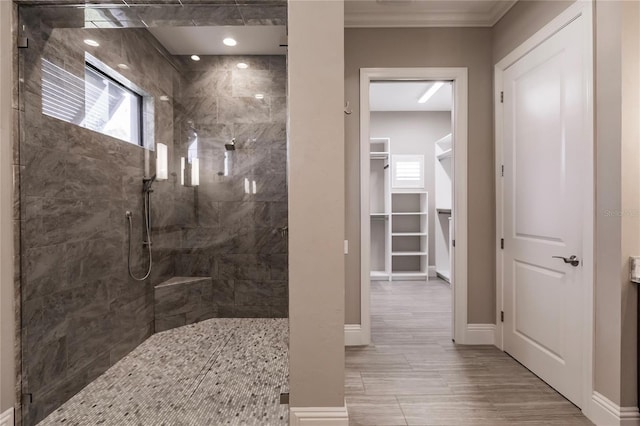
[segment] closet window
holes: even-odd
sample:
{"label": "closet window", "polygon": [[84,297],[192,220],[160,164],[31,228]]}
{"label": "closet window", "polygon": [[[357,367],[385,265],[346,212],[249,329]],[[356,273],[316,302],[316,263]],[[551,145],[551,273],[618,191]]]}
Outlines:
{"label": "closet window", "polygon": [[392,155],[392,167],[393,175],[392,184],[393,188],[424,188],[424,155]]}

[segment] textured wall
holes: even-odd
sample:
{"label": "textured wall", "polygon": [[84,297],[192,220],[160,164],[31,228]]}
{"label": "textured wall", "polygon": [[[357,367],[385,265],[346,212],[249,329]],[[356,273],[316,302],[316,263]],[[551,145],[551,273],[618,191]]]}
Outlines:
{"label": "textured wall", "polygon": [[[25,424],[33,424],[58,406],[134,348],[153,332],[153,284],[173,274],[173,263],[165,248],[175,246],[179,233],[160,235],[157,231],[156,268],[151,279],[141,283],[130,280],[126,270],[127,230],[124,212],[130,209],[134,214],[135,273],[142,274],[146,260],[141,254],[142,205],[141,186],[145,168],[145,149],[41,114],[41,58],[45,58],[84,80],[84,49],[116,70],[117,63],[127,63],[131,70],[121,72],[157,99],[164,94],[172,94],[174,70],[153,46],[153,40],[145,30],[106,30],[50,29],[40,24],[37,15],[27,19],[30,48],[21,51],[21,133],[20,138],[21,192],[23,392],[32,394],[33,402],[25,405]],[[155,141],[173,145],[173,111],[170,104],[155,101]],[[89,48],[82,42],[86,37],[100,41],[100,48]]]}
{"label": "textured wall", "polygon": [[[196,63],[187,57],[179,58],[182,68],[179,96],[176,100],[176,139],[173,163],[179,168],[180,157],[188,157],[188,147],[197,139],[197,149],[200,166],[200,184],[196,187],[177,187],[176,214],[181,225],[181,244],[176,255],[176,274],[180,276],[210,276],[213,280],[213,304],[208,315],[220,317],[286,317],[288,308],[287,239],[280,230],[287,225],[286,132],[286,61],[284,56],[223,57],[209,56]],[[223,147],[236,138],[236,150],[227,153]],[[246,70],[236,67],[239,62],[249,65]],[[256,94],[264,94],[264,99],[255,99]]]}

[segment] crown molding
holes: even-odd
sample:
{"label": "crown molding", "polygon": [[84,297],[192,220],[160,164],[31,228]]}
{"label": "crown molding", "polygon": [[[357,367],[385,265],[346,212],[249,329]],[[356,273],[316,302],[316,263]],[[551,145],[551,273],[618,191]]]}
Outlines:
{"label": "crown molding", "polygon": [[352,3],[353,7],[345,6],[345,28],[372,28],[376,27],[387,28],[445,27],[492,27],[507,13],[517,0],[497,0],[487,12],[471,12],[447,10],[427,10],[423,8],[412,8],[412,10],[401,10],[399,6],[397,11],[391,11],[387,8],[376,7],[376,3],[357,1]]}

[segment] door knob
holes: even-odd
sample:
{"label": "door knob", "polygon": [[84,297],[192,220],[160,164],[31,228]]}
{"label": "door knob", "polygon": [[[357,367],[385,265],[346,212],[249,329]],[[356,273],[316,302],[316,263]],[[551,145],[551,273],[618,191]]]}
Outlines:
{"label": "door knob", "polygon": [[563,260],[565,264],[570,264],[575,267],[576,267],[580,264],[580,260],[578,259],[576,255],[573,255],[568,258],[560,256],[552,256],[552,258],[558,258]]}

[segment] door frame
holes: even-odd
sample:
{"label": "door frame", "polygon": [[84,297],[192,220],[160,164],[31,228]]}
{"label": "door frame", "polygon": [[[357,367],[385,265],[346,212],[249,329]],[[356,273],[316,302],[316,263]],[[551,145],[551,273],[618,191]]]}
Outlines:
{"label": "door frame", "polygon": [[453,81],[453,96],[454,100],[452,130],[454,135],[453,152],[454,169],[453,190],[453,204],[455,248],[452,255],[454,264],[451,278],[453,291],[452,303],[453,337],[457,344],[477,343],[473,337],[467,338],[467,254],[468,250],[467,213],[467,171],[468,109],[468,71],[466,67],[437,68],[428,67],[424,68],[360,68],[360,180],[361,268],[360,281],[361,305],[360,326],[345,325],[345,345],[369,345],[371,341],[370,292],[370,218],[369,210],[370,128],[369,88],[372,81],[391,81],[422,80]]}
{"label": "door frame", "polygon": [[503,84],[503,74],[507,68],[576,19],[583,17],[583,48],[586,55],[584,69],[587,82],[585,87],[587,102],[584,118],[587,142],[591,148],[586,154],[586,167],[582,170],[585,183],[583,225],[583,266],[583,279],[587,287],[584,294],[582,342],[583,346],[582,387],[582,412],[590,418],[592,413],[594,334],[594,288],[595,266],[594,258],[595,240],[595,151],[594,129],[593,22],[593,1],[578,0],[517,48],[495,65],[494,86],[495,146],[496,230],[496,331],[495,341],[498,348],[504,351],[504,330],[501,315],[504,305],[503,251],[500,246],[500,240],[503,236],[504,189],[502,176],[503,152],[503,129],[504,117],[501,105],[501,95]]}

